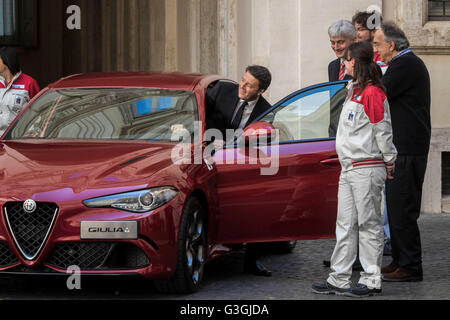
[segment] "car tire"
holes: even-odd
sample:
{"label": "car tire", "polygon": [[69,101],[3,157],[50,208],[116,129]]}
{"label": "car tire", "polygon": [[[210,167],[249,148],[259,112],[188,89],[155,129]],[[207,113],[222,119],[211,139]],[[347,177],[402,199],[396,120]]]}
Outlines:
{"label": "car tire", "polygon": [[174,276],[169,281],[156,281],[155,284],[159,292],[180,293],[192,293],[197,291],[203,279],[204,267],[206,259],[207,238],[206,234],[207,230],[206,217],[206,212],[197,198],[191,197],[187,202],[182,216],[178,239],[177,264]]}

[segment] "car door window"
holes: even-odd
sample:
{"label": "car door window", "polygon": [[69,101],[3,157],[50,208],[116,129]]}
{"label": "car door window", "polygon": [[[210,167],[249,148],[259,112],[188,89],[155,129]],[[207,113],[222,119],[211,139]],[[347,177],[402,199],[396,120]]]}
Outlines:
{"label": "car door window", "polygon": [[259,120],[271,123],[275,129],[279,129],[279,139],[280,143],[293,141],[331,139],[335,138],[340,114],[347,93],[344,83],[326,85],[300,91],[295,95],[282,100],[276,108]]}

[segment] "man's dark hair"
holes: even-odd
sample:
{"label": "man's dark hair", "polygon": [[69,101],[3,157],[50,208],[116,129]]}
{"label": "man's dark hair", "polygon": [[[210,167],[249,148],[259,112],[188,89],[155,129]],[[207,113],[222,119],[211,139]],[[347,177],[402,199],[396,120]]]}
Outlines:
{"label": "man's dark hair", "polygon": [[272,78],[272,76],[269,70],[265,67],[257,65],[251,65],[253,66],[249,66],[246,68],[246,72],[248,72],[259,81],[259,90],[263,89],[264,90],[265,90],[270,86]]}
{"label": "man's dark hair", "polygon": [[375,16],[373,15],[379,15],[379,19],[380,18],[379,22],[382,23],[382,18],[380,14],[376,11],[368,12],[367,11],[361,12],[357,11],[359,12],[356,12],[352,19],[352,24],[358,23],[360,25],[366,28],[371,31],[376,29],[380,27],[380,26],[375,25],[375,21],[369,21],[371,22],[369,25],[368,20],[371,18]]}
{"label": "man's dark hair", "polygon": [[12,74],[15,75],[21,70],[18,56],[17,49],[13,47],[1,47],[0,50],[0,57],[5,65],[6,65]]}

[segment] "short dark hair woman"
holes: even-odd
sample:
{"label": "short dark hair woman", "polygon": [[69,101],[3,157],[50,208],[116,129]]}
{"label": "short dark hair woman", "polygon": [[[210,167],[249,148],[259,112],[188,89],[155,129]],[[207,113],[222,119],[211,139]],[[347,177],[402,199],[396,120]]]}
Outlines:
{"label": "short dark hair woman", "polygon": [[[353,78],[347,87],[349,91],[340,116],[336,140],[336,149],[342,169],[339,182],[338,201],[338,213],[336,225],[336,245],[331,260],[331,272],[325,284],[314,284],[312,290],[316,293],[327,294],[331,293],[355,297],[361,297],[381,294],[381,267],[384,243],[384,234],[381,218],[381,193],[386,177],[392,178],[397,152],[392,140],[392,129],[389,106],[376,64],[373,60],[373,46],[367,42],[357,42],[347,48],[344,56],[347,72]],[[357,286],[351,287],[352,266],[356,258],[358,249],[363,270]]]}

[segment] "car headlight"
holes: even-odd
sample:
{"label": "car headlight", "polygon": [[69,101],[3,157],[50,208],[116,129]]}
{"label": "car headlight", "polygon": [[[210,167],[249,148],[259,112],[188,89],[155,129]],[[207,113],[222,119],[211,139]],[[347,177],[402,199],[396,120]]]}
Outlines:
{"label": "car headlight", "polygon": [[158,187],[154,188],[123,193],[107,196],[84,200],[83,204],[91,208],[107,208],[109,207],[132,212],[141,213],[153,210],[169,202],[177,195],[178,191],[176,188],[170,187]]}

